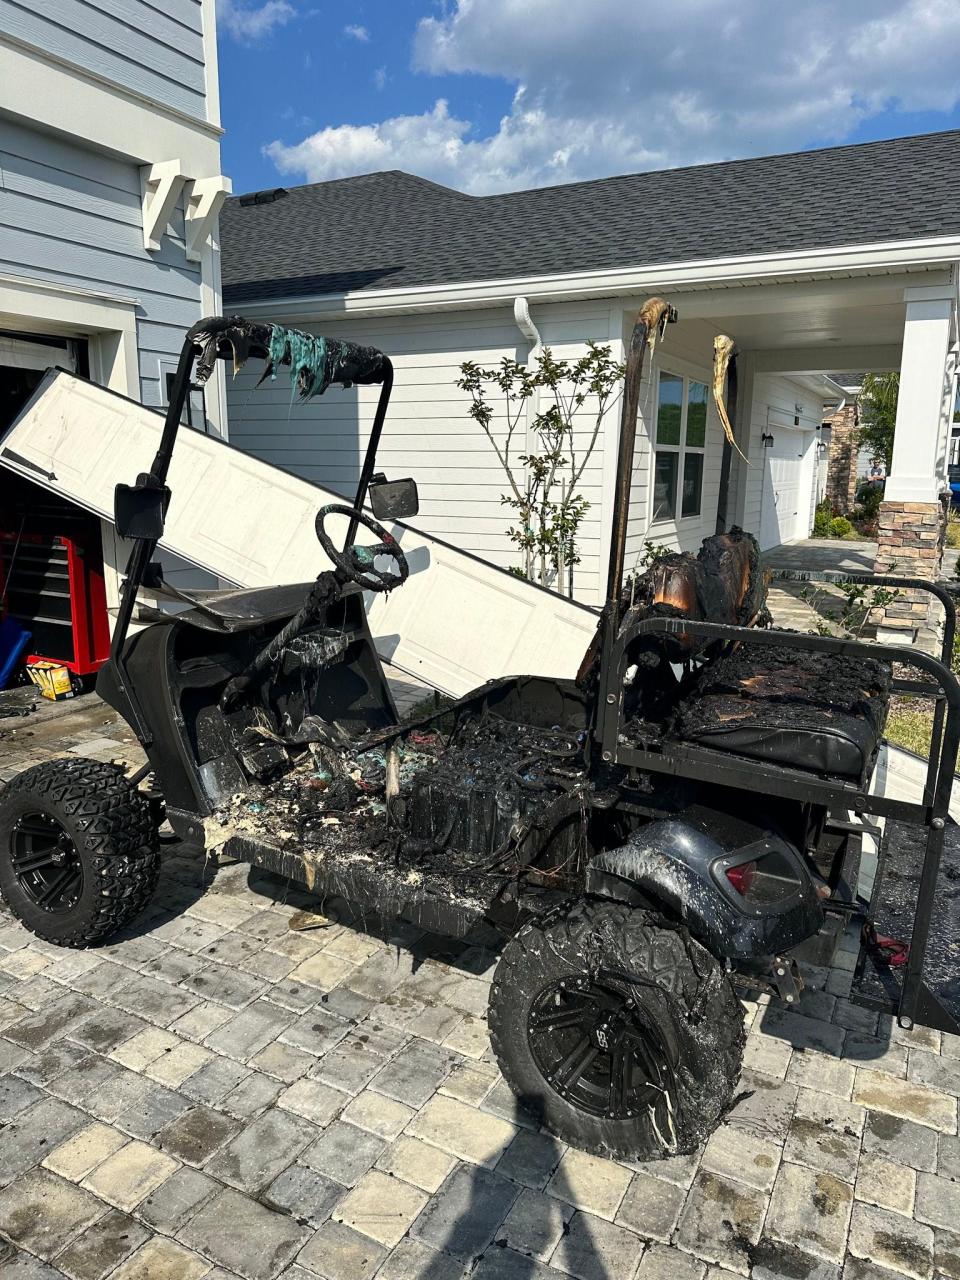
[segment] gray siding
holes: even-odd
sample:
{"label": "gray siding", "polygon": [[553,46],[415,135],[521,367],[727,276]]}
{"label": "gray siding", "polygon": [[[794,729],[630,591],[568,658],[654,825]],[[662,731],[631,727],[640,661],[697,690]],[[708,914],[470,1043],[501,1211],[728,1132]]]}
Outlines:
{"label": "gray siding", "polygon": [[175,0],[164,6],[144,0],[44,0],[41,6],[33,0],[0,0],[0,28],[10,35],[124,88],[202,120],[206,117],[201,0]]}
{"label": "gray siding", "polygon": [[160,252],[147,252],[143,243],[139,174],[137,168],[0,119],[0,271],[92,289],[119,296],[136,297],[142,397],[145,404],[161,404],[160,361],[175,361],[184,333],[201,315],[199,266],[184,259],[182,210],[177,210]]}

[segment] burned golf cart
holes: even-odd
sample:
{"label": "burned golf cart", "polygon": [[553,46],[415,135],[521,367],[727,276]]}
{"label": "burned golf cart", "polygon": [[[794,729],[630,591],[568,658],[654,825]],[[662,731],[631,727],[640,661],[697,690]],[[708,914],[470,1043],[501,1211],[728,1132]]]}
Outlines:
{"label": "burned golf cart", "polygon": [[[947,610],[943,662],[914,651],[769,628],[765,577],[753,536],[725,525],[736,401],[732,343],[719,343],[714,395],[725,434],[718,529],[696,555],[667,555],[641,574],[624,576],[630,492],[643,357],[677,314],[654,299],[641,312],[628,349],[606,603],[576,680],[510,675],[401,725],[365,620],[364,593],[401,589],[409,571],[401,545],[402,519],[416,511],[415,485],[376,474],[376,459],[394,372],[382,352],[237,318],[204,320],[186,335],[158,452],[150,471],[116,490],[116,527],[134,543],[108,661],[97,688],[134,730],[150,762],[138,775],[77,757],[40,765],[17,776],[0,795],[0,891],[15,915],[43,939],[79,947],[107,938],[145,906],[159,873],[158,828],[163,820],[197,853],[213,845],[310,891],[355,903],[367,917],[396,917],[459,939],[492,924],[506,939],[491,987],[488,1027],[505,1079],[548,1129],[585,1150],[650,1158],[694,1150],[732,1105],[745,1036],[734,981],[796,1003],[802,987],[797,958],[828,965],[846,923],[862,922],[865,940],[854,997],[910,1021],[958,1030],[960,997],[950,960],[955,944],[956,831],[948,812],[960,725],[960,687],[948,667],[956,615],[942,586],[898,579],[870,580],[931,591]],[[166,587],[154,559],[171,493],[165,483],[186,394],[217,360],[266,359],[265,377],[286,365],[303,398],[335,385],[380,384],[379,403],[353,503],[319,510],[315,530],[329,563],[312,584],[190,595]],[[923,796],[915,803],[870,793],[890,697],[917,690],[936,699],[933,745]],[[172,596],[187,608],[130,633],[140,588]],[[885,822],[872,903],[857,897],[862,840],[878,835],[877,818]]]}

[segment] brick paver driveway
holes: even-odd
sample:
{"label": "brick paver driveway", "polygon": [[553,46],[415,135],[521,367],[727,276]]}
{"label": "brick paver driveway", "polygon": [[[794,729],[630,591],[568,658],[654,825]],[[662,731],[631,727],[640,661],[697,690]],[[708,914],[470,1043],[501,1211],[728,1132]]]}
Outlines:
{"label": "brick paver driveway", "polygon": [[[847,1002],[853,950],[833,972],[816,972],[798,1010],[745,1001],[749,1034],[741,1100],[701,1154],[644,1166],[595,1160],[537,1132],[517,1110],[492,1061],[483,1017],[495,954],[483,939],[455,946],[404,927],[351,919],[337,903],[326,918],[278,881],[170,852],[152,907],[120,940],[90,951],[64,951],[38,942],[7,917],[0,918],[0,1203],[0,1273],[8,1280],[180,1280],[209,1279],[453,1280],[468,1274],[480,1280],[699,1280],[730,1275],[857,1280],[960,1275],[960,1144],[957,1137],[960,1041],[921,1029],[908,1034]],[[0,777],[35,759],[68,752],[138,759],[127,733],[98,702],[0,726]]]}

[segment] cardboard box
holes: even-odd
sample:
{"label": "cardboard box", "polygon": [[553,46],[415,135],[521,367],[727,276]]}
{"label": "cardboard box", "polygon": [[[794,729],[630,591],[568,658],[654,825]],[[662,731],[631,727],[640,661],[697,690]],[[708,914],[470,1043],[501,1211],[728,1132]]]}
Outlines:
{"label": "cardboard box", "polygon": [[71,674],[68,668],[54,662],[41,661],[27,664],[26,670],[30,679],[44,698],[53,701],[65,700],[74,696]]}

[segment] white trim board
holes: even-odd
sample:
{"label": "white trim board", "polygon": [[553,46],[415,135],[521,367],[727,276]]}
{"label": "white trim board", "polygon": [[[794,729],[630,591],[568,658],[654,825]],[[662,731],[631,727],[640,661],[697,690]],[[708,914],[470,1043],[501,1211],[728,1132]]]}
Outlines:
{"label": "white trim board", "polygon": [[681,291],[708,288],[741,287],[765,282],[784,283],[835,274],[902,271],[941,266],[952,270],[960,258],[960,238],[953,236],[766,254],[637,265],[607,269],[493,280],[467,281],[317,295],[297,295],[231,303],[231,309],[258,315],[280,312],[290,321],[424,309],[511,304],[518,294],[537,301],[600,298],[659,290]]}

